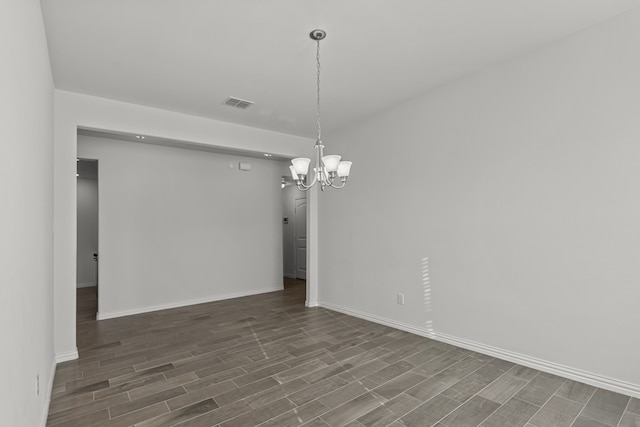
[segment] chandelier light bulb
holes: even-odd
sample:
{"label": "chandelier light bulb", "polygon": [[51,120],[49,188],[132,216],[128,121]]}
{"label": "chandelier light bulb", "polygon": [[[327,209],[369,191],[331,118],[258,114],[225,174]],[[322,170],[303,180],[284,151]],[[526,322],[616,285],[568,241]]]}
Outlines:
{"label": "chandelier light bulb", "polygon": [[325,167],[327,172],[336,172],[338,168],[338,167],[341,157],[340,155],[327,155],[322,158],[322,161]]}
{"label": "chandelier light bulb", "polygon": [[311,160],[307,158],[296,158],[292,160],[293,167],[295,171],[295,172],[298,176],[303,175],[307,175],[309,167]]}
{"label": "chandelier light bulb", "polygon": [[289,168],[291,172],[292,177],[294,181],[298,181],[299,179],[294,167],[295,166],[289,166]]}
{"label": "chandelier light bulb", "polygon": [[349,176],[350,170],[352,163],[351,161],[340,161],[340,162],[337,169],[337,173],[338,177],[342,178],[344,177],[345,178]]}

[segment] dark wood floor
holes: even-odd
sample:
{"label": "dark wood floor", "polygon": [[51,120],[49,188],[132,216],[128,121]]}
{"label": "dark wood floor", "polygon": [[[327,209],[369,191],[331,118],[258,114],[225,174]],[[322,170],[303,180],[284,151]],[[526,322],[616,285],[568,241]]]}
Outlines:
{"label": "dark wood floor", "polygon": [[98,302],[97,287],[87,287],[85,288],[78,288],[77,291],[76,320],[77,324],[82,324],[86,322],[95,322],[98,309]]}
{"label": "dark wood floor", "polygon": [[95,288],[79,289],[78,326],[79,359],[58,365],[48,421],[48,426],[181,426],[359,426],[446,426],[627,427],[640,425],[640,401],[473,352],[323,309],[304,307],[304,282],[287,284],[284,291],[97,322],[91,318],[96,302]]}

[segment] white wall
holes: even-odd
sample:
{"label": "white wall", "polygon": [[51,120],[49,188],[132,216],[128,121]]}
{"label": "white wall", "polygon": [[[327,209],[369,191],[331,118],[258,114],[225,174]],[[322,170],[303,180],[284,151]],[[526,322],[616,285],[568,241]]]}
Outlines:
{"label": "white wall", "polygon": [[77,247],[76,282],[78,287],[97,286],[97,264],[94,260],[93,254],[98,252],[98,183],[96,179],[78,177],[77,182]]}
{"label": "white wall", "polygon": [[[64,91],[54,90],[55,115],[54,120],[54,189],[56,196],[54,202],[54,273],[55,353],[58,361],[77,358],[75,329],[76,287],[76,181],[77,127],[147,135],[211,146],[249,151],[268,152],[281,157],[311,156],[313,149],[313,141],[309,139],[223,122],[122,102]],[[312,193],[309,200],[310,230],[310,243],[316,242],[317,218],[314,210],[316,200]],[[317,276],[313,273],[307,283],[309,298],[307,304],[312,305],[316,304],[317,289]],[[311,272],[316,270],[314,253],[316,249],[311,247],[312,264],[308,264]]]}
{"label": "white wall", "polygon": [[[288,217],[288,224],[282,224],[283,238],[283,272],[285,276],[295,278],[296,274],[295,241],[295,224],[294,220],[295,208],[295,199],[306,198],[306,193],[300,190],[290,182],[282,190],[283,218]],[[287,162],[287,173],[290,162]]]}
{"label": "white wall", "polygon": [[[53,87],[40,4],[38,0],[8,0],[0,3],[0,51],[3,55],[0,70],[0,196],[0,329],[3,349],[0,355],[1,378],[0,401],[1,424],[8,426],[42,426],[46,416],[53,372],[53,341],[52,250],[53,210],[52,163]],[[36,374],[40,375],[40,395],[36,395]]]}
{"label": "white wall", "polygon": [[[544,48],[486,70],[324,138],[334,151],[354,161],[350,185],[344,190],[320,195],[320,303],[424,333],[434,332],[441,339],[461,340],[461,344],[499,353],[520,361],[634,395],[640,395],[639,341],[638,337],[640,289],[640,88],[640,55],[640,11],[636,11]],[[395,304],[398,292],[406,294],[406,306]]]}
{"label": "white wall", "polygon": [[[83,136],[78,135],[78,156],[99,160],[99,250],[100,256],[99,319],[162,308],[272,291],[282,289],[281,178],[281,162]],[[251,171],[238,170],[239,161],[251,163]]]}

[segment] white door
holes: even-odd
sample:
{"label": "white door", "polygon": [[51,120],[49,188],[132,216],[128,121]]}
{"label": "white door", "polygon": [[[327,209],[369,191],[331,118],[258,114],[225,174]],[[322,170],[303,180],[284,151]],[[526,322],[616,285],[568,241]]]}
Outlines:
{"label": "white door", "polygon": [[307,198],[295,199],[294,218],[294,229],[295,251],[295,261],[296,277],[300,279],[306,279],[306,256],[307,242],[306,229],[307,207]]}

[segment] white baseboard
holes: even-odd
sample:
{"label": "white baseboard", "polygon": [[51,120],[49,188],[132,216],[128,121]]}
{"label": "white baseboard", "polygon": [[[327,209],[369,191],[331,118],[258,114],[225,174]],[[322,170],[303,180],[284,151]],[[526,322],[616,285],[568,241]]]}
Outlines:
{"label": "white baseboard", "polygon": [[56,358],[57,357],[53,356],[48,383],[46,384],[45,389],[46,393],[44,397],[44,401],[43,410],[40,421],[39,425],[42,427],[46,427],[52,392],[53,384],[55,376],[56,367],[57,365]]}
{"label": "white baseboard", "polygon": [[76,286],[76,288],[96,287],[98,283],[94,282],[88,282],[86,283],[78,283]]}
{"label": "white baseboard", "polygon": [[360,318],[397,329],[403,330],[417,335],[426,337],[491,356],[549,373],[567,378],[597,387],[637,398],[640,398],[640,385],[611,378],[537,358],[465,339],[429,330],[345,307],[325,302],[319,302],[317,306],[352,316]]}
{"label": "white baseboard", "polygon": [[126,316],[141,314],[157,311],[193,305],[218,301],[241,297],[254,295],[282,290],[282,285],[271,288],[215,296],[211,296],[197,299],[181,301],[177,302],[154,306],[142,307],[119,311],[109,312],[100,312],[96,315],[97,320],[104,320]]}
{"label": "white baseboard", "polygon": [[77,348],[75,349],[67,352],[59,353],[55,355],[55,360],[56,364],[72,360],[78,359],[79,355],[78,354]]}

